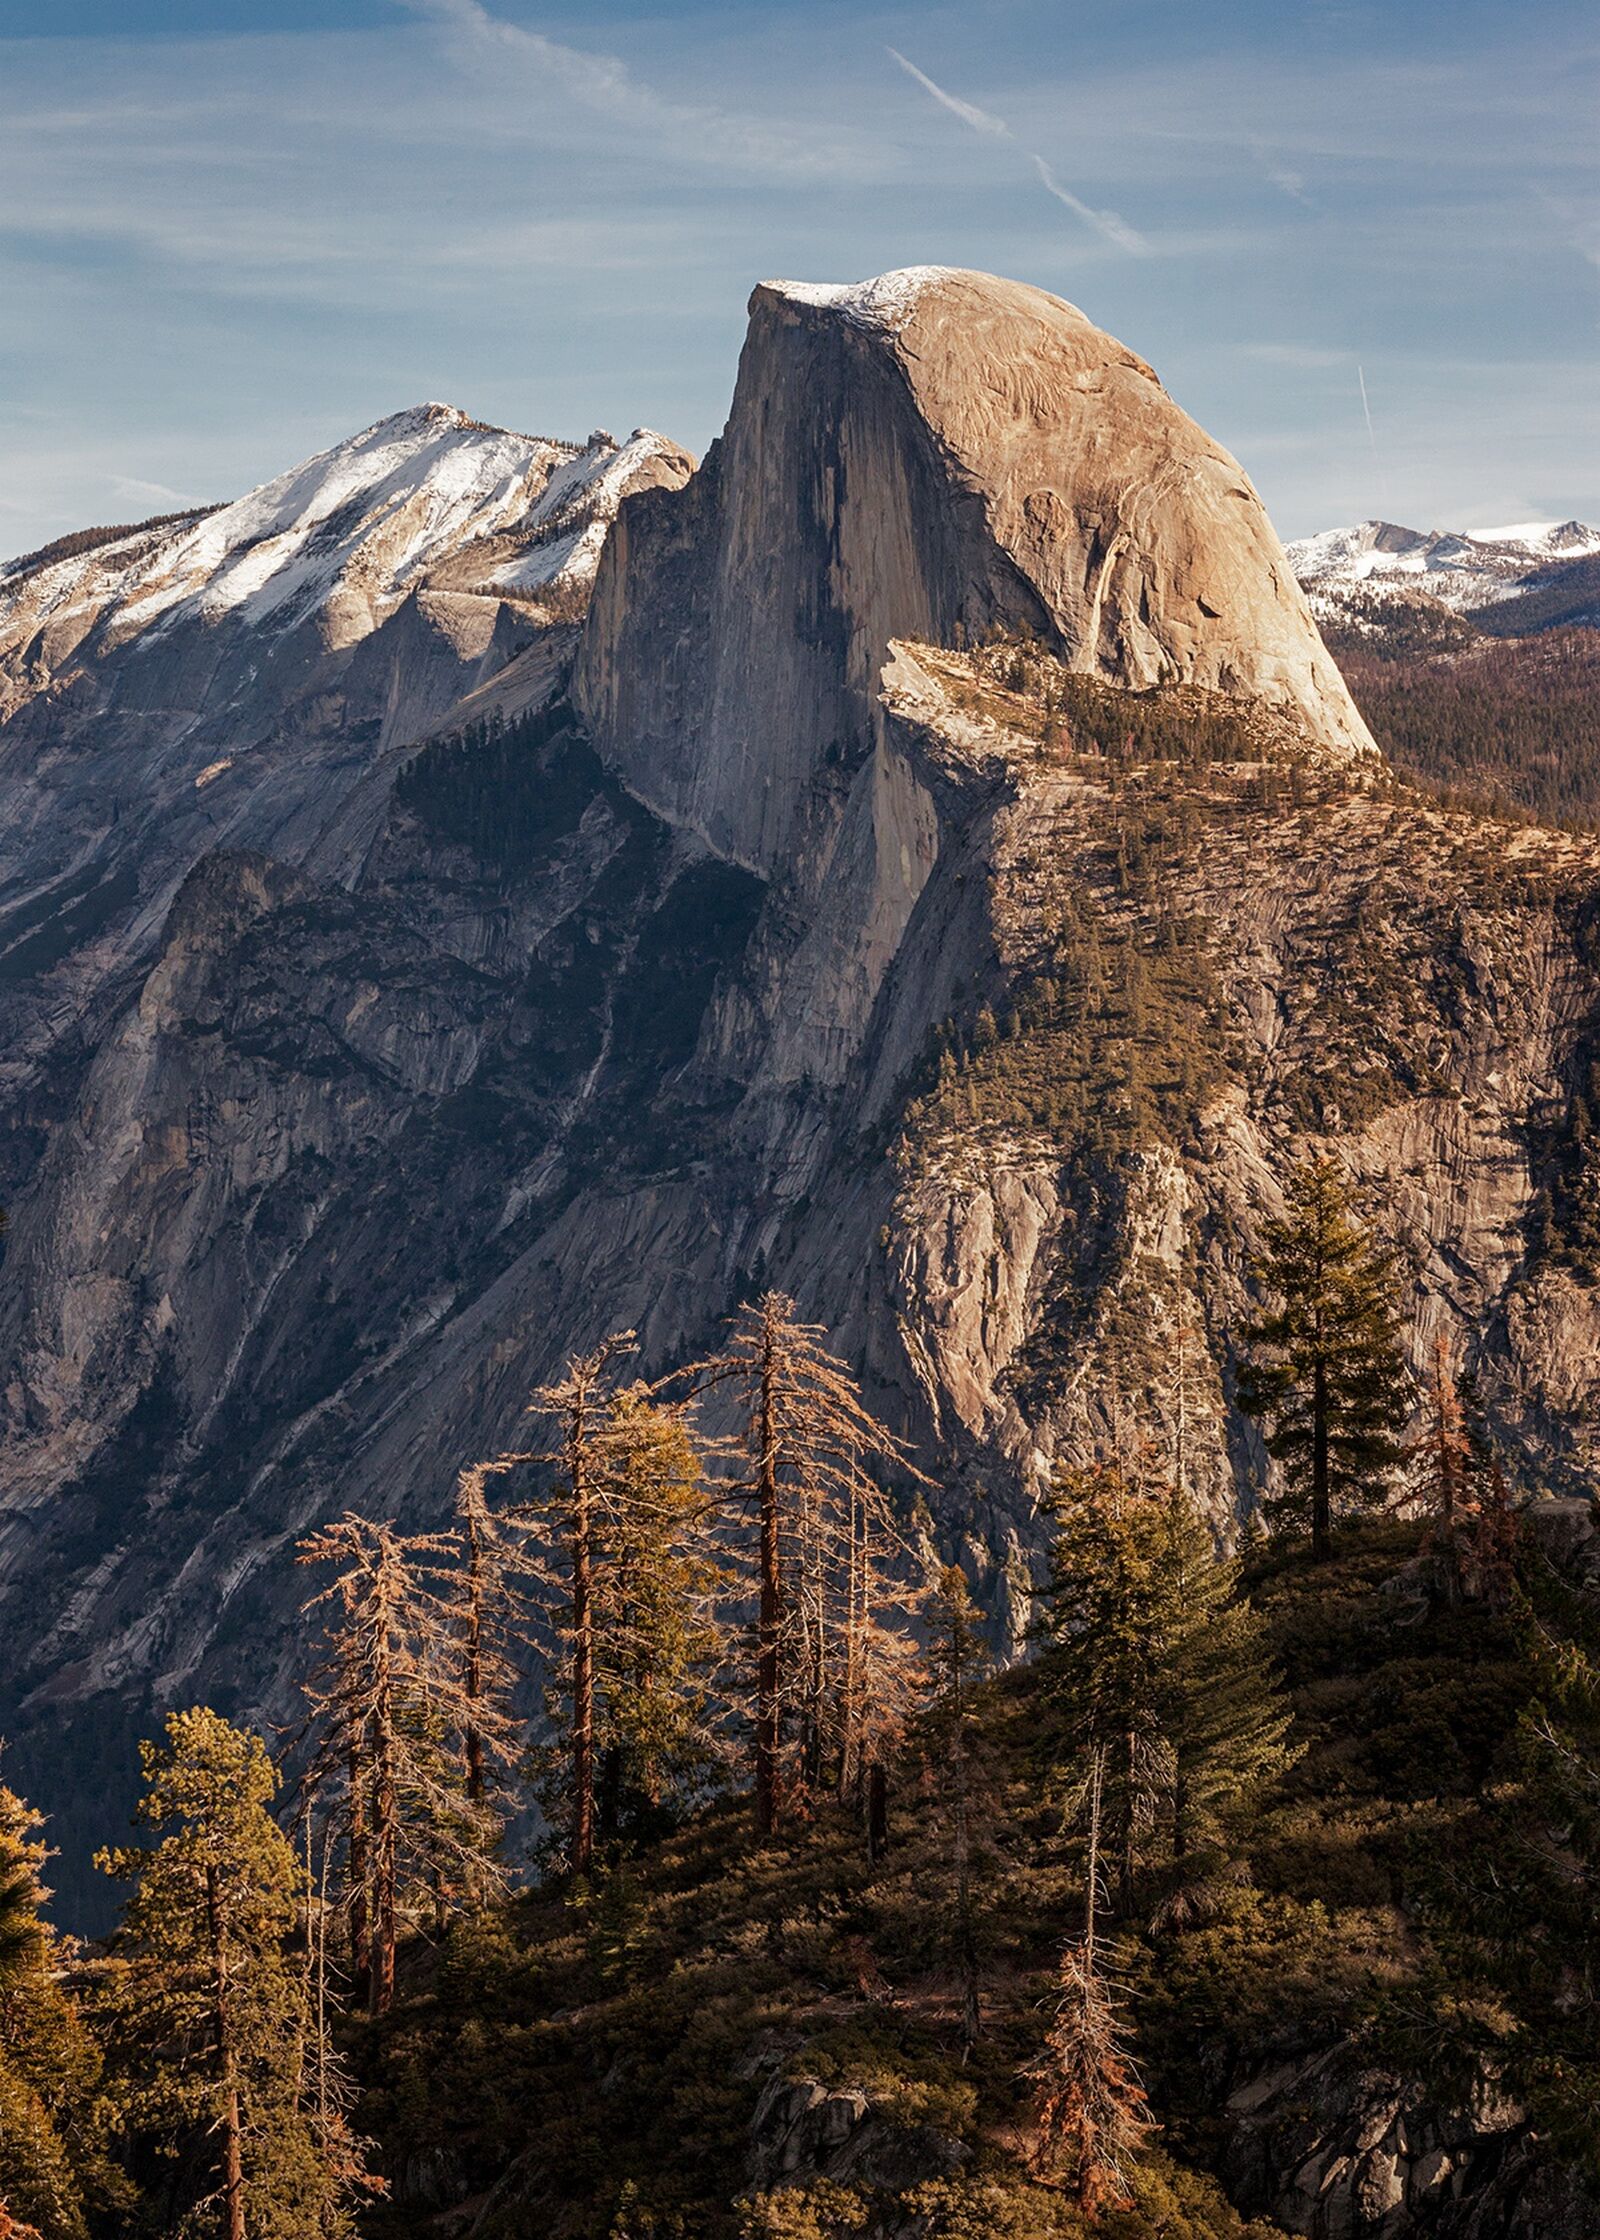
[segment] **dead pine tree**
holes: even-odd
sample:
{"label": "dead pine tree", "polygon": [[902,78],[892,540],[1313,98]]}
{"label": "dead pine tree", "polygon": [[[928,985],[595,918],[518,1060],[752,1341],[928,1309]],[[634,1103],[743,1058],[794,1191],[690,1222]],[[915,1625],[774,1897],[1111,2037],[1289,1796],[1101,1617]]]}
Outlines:
{"label": "dead pine tree", "polygon": [[525,1454],[509,1454],[464,1468],[458,1475],[455,1506],[461,1558],[452,1593],[460,1645],[460,1683],[465,1705],[462,1744],[467,1801],[476,1814],[493,1813],[517,1754],[522,1729],[511,1708],[518,1677],[513,1650],[527,1633],[529,1581],[538,1575],[539,1565],[529,1547],[526,1517],[517,1509],[497,1509],[489,1499],[489,1483],[522,1467],[533,1458]]}
{"label": "dead pine tree", "polygon": [[[793,1300],[771,1290],[736,1315],[724,1353],[685,1372],[697,1388],[731,1382],[739,1392],[750,1475],[739,1487],[754,1504],[756,1614],[753,1701],[753,1761],[756,1831],[763,1838],[780,1831],[796,1789],[821,1778],[823,1712],[832,1683],[837,1627],[836,1582],[842,1567],[851,1497],[871,1505],[885,1499],[870,1472],[872,1463],[916,1477],[904,1445],[871,1415],[846,1364],[827,1349],[821,1327],[799,1322]],[[785,1720],[792,1713],[800,1745],[797,1785],[786,1780]]]}
{"label": "dead pine tree", "polygon": [[547,1587],[558,1585],[567,1607],[557,1627],[567,1702],[567,1865],[574,1878],[588,1875],[593,1869],[596,1825],[596,1693],[597,1573],[601,1560],[607,1442],[611,1424],[610,1374],[614,1361],[634,1348],[632,1331],[612,1335],[594,1352],[570,1360],[564,1377],[534,1392],[529,1409],[555,1427],[557,1485],[549,1497],[520,1511],[521,1518],[555,1545],[555,1571],[546,1563],[540,1573]]}
{"label": "dead pine tree", "polygon": [[1131,2166],[1154,2129],[1143,2084],[1127,2051],[1116,2004],[1103,1971],[1097,1939],[1097,1918],[1103,1904],[1101,1847],[1104,1753],[1097,1748],[1091,1755],[1084,1793],[1087,1846],[1083,1934],[1063,1952],[1053,2019],[1040,2055],[1022,2074],[1034,2086],[1037,2139],[1032,2164],[1041,2177],[1067,2186],[1084,2218],[1132,2204]]}
{"label": "dead pine tree", "polygon": [[401,1536],[392,1525],[349,1515],[301,1541],[298,1561],[340,1566],[338,1576],[303,1606],[324,1616],[329,1636],[326,1660],[304,1686],[317,1736],[308,1775],[310,1801],[343,1826],[348,1904],[367,1950],[366,1985],[369,2012],[380,2015],[392,2005],[396,1954],[403,1911],[421,1890],[436,1913],[451,1884],[478,1887],[494,1874],[492,1816],[470,1804],[453,1744],[475,1716],[460,1678],[460,1649],[449,1592],[455,1541],[448,1535]]}
{"label": "dead pine tree", "polygon": [[845,1548],[837,1705],[837,1784],[840,1800],[858,1809],[864,1825],[868,1864],[877,1865],[888,1844],[889,1773],[925,1689],[926,1671],[913,1636],[888,1614],[897,1607],[886,1573],[890,1560],[905,1549],[884,1497],[874,1485],[875,1502],[855,1488],[846,1503]]}

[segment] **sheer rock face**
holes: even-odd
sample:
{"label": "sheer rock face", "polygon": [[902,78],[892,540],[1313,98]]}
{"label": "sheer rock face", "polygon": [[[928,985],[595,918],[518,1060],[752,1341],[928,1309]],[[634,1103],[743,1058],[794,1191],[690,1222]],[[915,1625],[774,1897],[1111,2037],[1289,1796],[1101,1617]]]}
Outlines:
{"label": "sheer rock face", "polygon": [[755,290],[729,425],[690,487],[628,508],[604,558],[578,670],[578,700],[599,742],[643,800],[762,873],[788,858],[806,789],[823,759],[849,767],[874,740],[879,671],[896,636],[953,645],[1004,627],[1039,633],[1076,670],[1134,688],[1179,681],[1253,697],[1294,713],[1315,749],[1340,759],[1375,753],[1244,470],[1176,407],[1150,368],[1058,297],[976,273],[926,269],[840,290],[770,282]]}
{"label": "sheer rock face", "polygon": [[[758,290],[730,431],[702,469],[653,451],[606,544],[576,682],[589,728],[561,707],[575,628],[481,587],[508,568],[526,591],[574,520],[449,548],[365,636],[330,651],[315,613],[260,666],[278,698],[239,703],[205,685],[226,625],[189,613],[155,637],[79,653],[0,730],[0,1144],[11,1227],[0,1292],[0,1725],[65,1854],[82,1856],[120,1817],[137,1735],[161,1709],[202,1697],[290,1718],[300,1654],[294,1536],[342,1508],[437,1526],[461,1462],[524,1440],[526,1395],[573,1350],[634,1327],[647,1374],[709,1351],[735,1299],[773,1282],[829,1331],[934,1476],[929,1552],[962,1557],[1002,1631],[1020,1631],[1051,1462],[1128,1427],[1174,1430],[1173,1335],[1191,1334],[1186,1471],[1225,1527],[1252,1438],[1226,1405],[1254,1243],[1296,1149],[1337,1148],[1408,1245],[1420,1356],[1442,1328],[1466,1349],[1516,1458],[1584,1485],[1600,1348],[1600,1292],[1586,1280],[1590,1138],[1564,1127],[1565,1098],[1600,1052],[1600,843],[1483,825],[1391,796],[1244,487],[1141,367],[1050,297],[950,274],[837,294]],[[1161,708],[1220,737],[1217,758],[1124,769],[1043,730],[1040,693],[1066,684],[1130,724]],[[507,741],[403,747],[406,727],[531,706],[547,713]],[[1053,646],[1014,688],[1000,655],[950,649],[1003,621]],[[1184,985],[1132,1003],[1119,977],[1130,943]],[[434,619],[460,600],[475,620],[433,668]],[[1049,981],[1072,1017],[1011,1035]],[[405,634],[431,666],[425,695],[390,654]],[[185,686],[171,725],[148,663]],[[1122,698],[1164,663],[1189,683]],[[1127,1124],[1135,1072],[1155,1102]]]}

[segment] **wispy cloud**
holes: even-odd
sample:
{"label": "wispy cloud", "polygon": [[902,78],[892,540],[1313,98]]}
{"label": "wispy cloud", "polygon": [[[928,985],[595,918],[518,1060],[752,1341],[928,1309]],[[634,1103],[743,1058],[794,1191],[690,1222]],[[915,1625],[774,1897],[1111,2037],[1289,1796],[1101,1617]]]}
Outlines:
{"label": "wispy cloud", "polygon": [[895,62],[940,105],[978,132],[1005,139],[1014,138],[1011,128],[1003,119],[953,94],[938,84],[895,47],[889,45],[886,50]]}
{"label": "wispy cloud", "polygon": [[[1153,253],[1150,243],[1114,211],[1095,209],[1062,184],[1044,159],[1033,151],[1023,151],[1046,191],[1110,244],[1127,254],[1145,256]],[[947,91],[893,46],[886,46],[886,52],[934,101],[978,133],[1011,141],[1017,138],[1008,123],[998,116]],[[476,5],[476,0],[446,0],[446,4]]]}
{"label": "wispy cloud", "polygon": [[1153,253],[1151,243],[1114,211],[1095,209],[1061,184],[1043,158],[1034,153],[1030,159],[1045,189],[1061,203],[1116,247],[1131,255],[1147,256]]}
{"label": "wispy cloud", "polygon": [[494,14],[481,0],[395,0],[395,4],[416,18],[437,25],[453,38],[458,56],[467,63],[483,61],[502,71],[508,62],[534,74],[543,85],[554,84],[577,105],[611,122],[645,131],[677,157],[701,162],[729,160],[781,176],[832,176],[845,153],[832,138],[740,116],[711,104],[686,103],[668,99],[634,75],[619,58],[571,46]]}
{"label": "wispy cloud", "polygon": [[110,481],[117,500],[136,503],[165,502],[175,507],[191,505],[196,502],[189,493],[170,487],[163,483],[114,473]]}

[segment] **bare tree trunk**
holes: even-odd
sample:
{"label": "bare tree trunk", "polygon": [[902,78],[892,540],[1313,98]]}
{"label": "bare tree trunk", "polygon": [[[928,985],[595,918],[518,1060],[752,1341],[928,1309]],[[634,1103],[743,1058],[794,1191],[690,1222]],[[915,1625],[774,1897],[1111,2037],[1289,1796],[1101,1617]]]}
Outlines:
{"label": "bare tree trunk", "polygon": [[468,1802],[474,1809],[481,1808],[486,1798],[486,1756],[483,1730],[477,1714],[485,1692],[484,1659],[486,1576],[486,1557],[480,1520],[475,1513],[469,1513],[466,1616],[463,1680],[465,1693],[475,1716],[469,1719],[464,1735]]}
{"label": "bare tree trunk", "polygon": [[587,1875],[593,1864],[595,1796],[594,1767],[595,1736],[593,1566],[591,1498],[586,1441],[588,1426],[587,1393],[582,1391],[574,1404],[569,1453],[572,1499],[572,1607],[573,1635],[570,1871],[576,1876]]}
{"label": "bare tree trunk", "polygon": [[1332,1554],[1329,1455],[1329,1397],[1327,1367],[1319,1358],[1313,1370],[1312,1525],[1313,1557],[1323,1561]]}
{"label": "bare tree trunk", "polygon": [[353,1995],[358,1998],[366,1995],[370,1962],[369,1867],[366,1819],[367,1799],[364,1768],[358,1746],[353,1741],[348,1756],[348,1801],[349,1821],[347,1851],[350,1963]]}
{"label": "bare tree trunk", "polygon": [[242,2166],[242,2129],[236,2053],[231,2026],[228,1976],[216,1870],[211,1864],[205,1868],[207,1919],[213,1974],[214,2019],[218,2053],[223,2141],[223,2193],[227,2240],[246,2240],[245,2200]]}
{"label": "bare tree trunk", "polygon": [[381,1638],[377,1649],[373,1712],[373,1828],[372,1832],[373,1958],[369,1971],[369,2012],[374,2018],[388,2012],[393,2001],[397,1936],[397,1888],[398,1799],[394,1768],[393,1706],[387,1637]]}
{"label": "bare tree trunk", "polygon": [[875,1865],[883,1858],[888,1846],[888,1789],[887,1768],[880,1762],[874,1761],[868,1770],[867,1783],[867,1852],[869,1864]]}
{"label": "bare tree trunk", "polygon": [[782,1609],[780,1558],[780,1508],[776,1408],[776,1334],[770,1314],[765,1320],[759,1377],[757,1485],[760,1519],[755,1792],[757,1833],[767,1837],[779,1828],[783,1807],[780,1755],[780,1636]]}

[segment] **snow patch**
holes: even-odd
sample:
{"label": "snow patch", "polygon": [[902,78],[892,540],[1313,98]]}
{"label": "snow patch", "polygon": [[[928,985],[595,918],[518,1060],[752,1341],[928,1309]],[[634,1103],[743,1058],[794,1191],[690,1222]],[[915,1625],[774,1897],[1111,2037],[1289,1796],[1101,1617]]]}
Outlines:
{"label": "snow patch", "polygon": [[900,269],[858,283],[809,283],[778,279],[763,284],[789,300],[834,311],[856,325],[897,333],[910,321],[925,290],[954,275],[955,268],[927,265]]}

